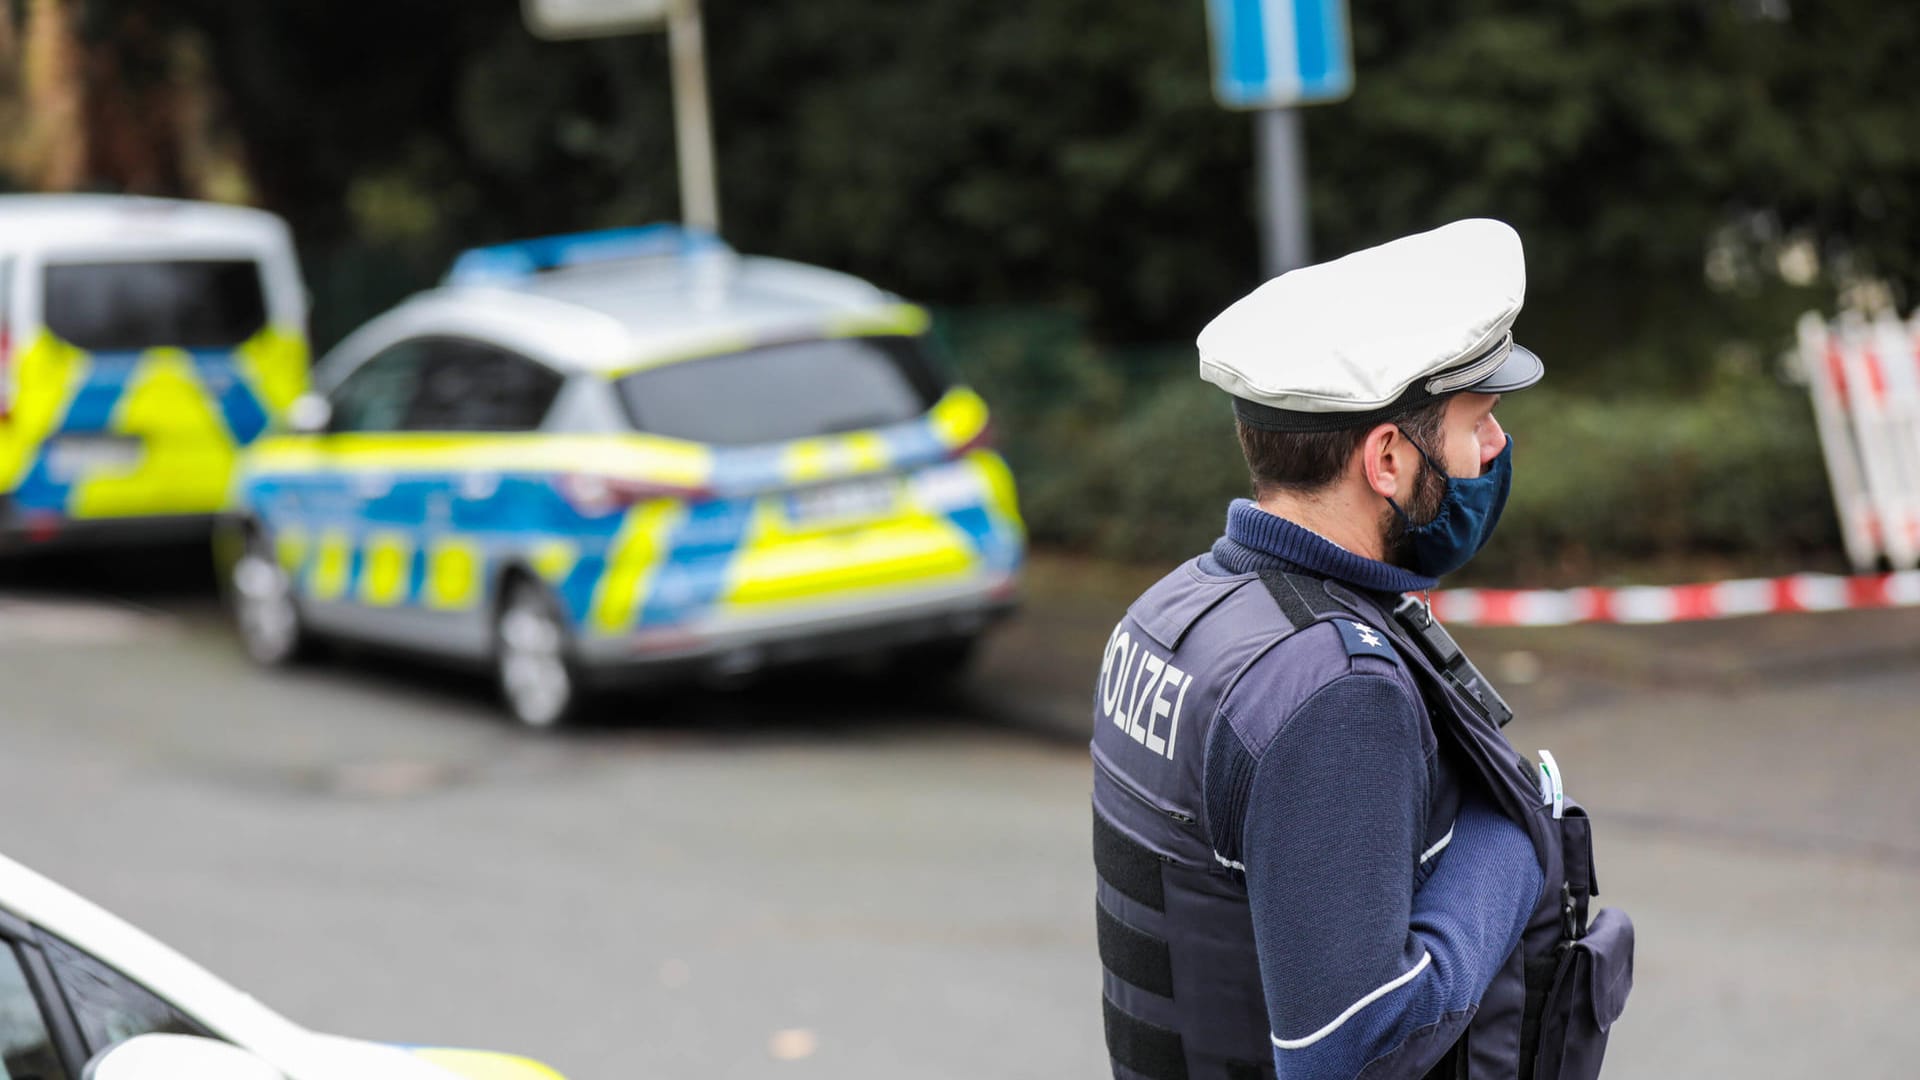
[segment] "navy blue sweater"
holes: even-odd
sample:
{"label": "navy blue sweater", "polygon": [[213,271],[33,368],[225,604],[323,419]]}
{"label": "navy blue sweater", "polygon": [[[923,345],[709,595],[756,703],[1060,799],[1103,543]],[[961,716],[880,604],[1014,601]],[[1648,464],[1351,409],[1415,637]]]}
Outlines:
{"label": "navy blue sweater", "polygon": [[[1231,784],[1246,796],[1222,798],[1209,775],[1209,819],[1217,849],[1236,849],[1244,866],[1278,1073],[1281,1078],[1352,1078],[1377,1061],[1381,1077],[1420,1077],[1455,1042],[1490,980],[1514,948],[1540,892],[1542,876],[1527,834],[1449,773],[1411,678],[1390,661],[1347,657],[1328,623],[1291,637],[1250,665],[1223,702],[1215,737],[1242,741],[1227,758],[1250,761],[1250,773]],[[1349,552],[1242,499],[1229,510],[1226,533],[1200,562],[1202,572],[1239,574],[1267,568],[1293,569],[1378,593],[1430,589],[1435,581]]]}

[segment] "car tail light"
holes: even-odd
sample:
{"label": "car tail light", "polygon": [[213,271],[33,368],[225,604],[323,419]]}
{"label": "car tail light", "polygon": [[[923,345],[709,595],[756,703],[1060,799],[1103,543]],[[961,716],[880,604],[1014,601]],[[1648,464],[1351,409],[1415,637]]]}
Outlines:
{"label": "car tail light", "polygon": [[994,448],[997,442],[997,435],[992,420],[987,420],[975,434],[949,451],[950,458],[958,459],[974,451]]}
{"label": "car tail light", "polygon": [[710,493],[706,489],[689,485],[676,485],[594,473],[561,473],[555,485],[566,501],[585,516],[601,516],[623,510],[639,503],[655,499],[668,498],[692,501],[707,497]]}

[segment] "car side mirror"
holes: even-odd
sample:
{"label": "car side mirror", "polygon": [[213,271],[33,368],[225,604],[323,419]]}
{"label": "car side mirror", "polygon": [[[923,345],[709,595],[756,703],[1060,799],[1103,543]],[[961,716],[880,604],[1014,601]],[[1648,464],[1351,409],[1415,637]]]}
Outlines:
{"label": "car side mirror", "polygon": [[305,393],[294,400],[287,413],[287,427],[294,433],[312,435],[326,433],[332,420],[331,405],[326,398],[314,393]]}
{"label": "car side mirror", "polygon": [[287,1080],[281,1072],[245,1049],[215,1039],[173,1034],[146,1034],[118,1043],[97,1054],[84,1068],[80,1080],[253,1080]]}

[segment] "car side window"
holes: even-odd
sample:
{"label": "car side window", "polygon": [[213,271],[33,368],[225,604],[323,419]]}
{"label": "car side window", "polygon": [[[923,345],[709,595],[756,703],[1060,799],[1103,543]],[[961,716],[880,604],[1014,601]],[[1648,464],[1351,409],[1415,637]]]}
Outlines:
{"label": "car side window", "polygon": [[41,938],[49,962],[78,1021],[91,1054],[138,1035],[160,1033],[211,1036],[207,1030],[134,981],[103,962],[64,941],[43,933]]}
{"label": "car side window", "polygon": [[431,343],[422,339],[399,342],[376,354],[353,371],[330,394],[331,417],[328,428],[332,432],[378,432],[399,430],[418,390],[431,350]]}
{"label": "car side window", "polygon": [[51,1040],[48,1029],[16,948],[0,941],[0,1075],[9,1080],[66,1080],[66,1074]]}
{"label": "car side window", "polygon": [[421,376],[419,389],[402,425],[407,431],[498,432],[530,431],[540,426],[564,381],[557,372],[525,357],[481,343],[452,339],[436,340]]}

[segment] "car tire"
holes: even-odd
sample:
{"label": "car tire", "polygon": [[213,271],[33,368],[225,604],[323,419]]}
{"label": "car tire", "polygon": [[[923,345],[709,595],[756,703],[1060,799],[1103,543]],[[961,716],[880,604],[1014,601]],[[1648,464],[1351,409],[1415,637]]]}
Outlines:
{"label": "car tire", "polygon": [[530,730],[552,730],[577,717],[586,697],[586,687],[572,653],[571,636],[553,595],[529,577],[514,577],[505,585],[496,613],[493,631],[495,678],[504,706],[517,723]]}
{"label": "car tire", "polygon": [[267,667],[285,667],[311,657],[315,651],[313,637],[304,625],[291,577],[280,563],[266,534],[256,527],[246,530],[241,549],[228,568],[227,586],[236,630],[246,653],[256,662]]}

